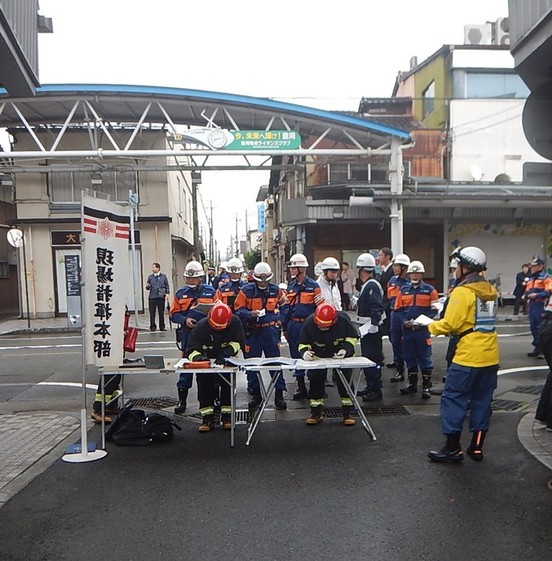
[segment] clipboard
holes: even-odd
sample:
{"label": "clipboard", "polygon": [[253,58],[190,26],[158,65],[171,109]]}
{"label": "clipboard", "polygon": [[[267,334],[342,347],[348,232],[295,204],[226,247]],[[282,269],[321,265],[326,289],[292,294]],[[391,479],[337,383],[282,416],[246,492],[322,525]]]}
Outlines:
{"label": "clipboard", "polygon": [[190,308],[192,310],[198,311],[207,314],[214,305],[214,303],[198,303],[197,305]]}

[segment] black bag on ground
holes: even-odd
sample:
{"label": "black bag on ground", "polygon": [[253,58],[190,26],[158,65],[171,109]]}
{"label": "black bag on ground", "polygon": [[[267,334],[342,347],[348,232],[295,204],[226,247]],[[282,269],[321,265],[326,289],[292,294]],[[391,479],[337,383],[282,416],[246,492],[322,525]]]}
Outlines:
{"label": "black bag on ground", "polygon": [[117,418],[112,424],[106,432],[106,440],[112,441],[116,444],[122,446],[140,446],[160,442],[167,442],[172,439],[174,432],[173,427],[182,430],[180,426],[166,416],[158,413],[150,413],[149,415],[144,411],[140,409],[132,409],[132,403],[122,409]]}

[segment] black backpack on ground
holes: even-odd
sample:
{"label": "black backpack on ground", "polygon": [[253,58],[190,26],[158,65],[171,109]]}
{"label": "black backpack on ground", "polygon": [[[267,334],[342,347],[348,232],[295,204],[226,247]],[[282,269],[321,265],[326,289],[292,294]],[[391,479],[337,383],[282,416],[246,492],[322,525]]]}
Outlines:
{"label": "black backpack on ground", "polygon": [[106,440],[112,441],[116,444],[122,446],[138,446],[170,441],[173,437],[174,432],[173,427],[180,431],[181,427],[172,420],[166,416],[158,413],[154,413],[146,414],[146,412],[140,409],[132,409],[132,403],[122,409],[117,418],[112,424],[106,432]]}

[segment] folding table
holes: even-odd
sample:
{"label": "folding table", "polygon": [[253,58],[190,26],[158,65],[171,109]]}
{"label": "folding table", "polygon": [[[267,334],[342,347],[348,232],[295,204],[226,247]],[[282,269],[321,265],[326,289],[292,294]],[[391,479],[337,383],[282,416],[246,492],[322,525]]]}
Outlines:
{"label": "folding table", "polygon": [[102,421],[101,425],[102,429],[102,449],[105,449],[105,378],[116,375],[121,375],[121,386],[122,392],[120,396],[124,406],[124,381],[126,376],[154,376],[157,374],[179,374],[185,372],[195,374],[217,373],[222,380],[230,385],[231,391],[231,417],[230,446],[234,448],[235,414],[236,375],[237,367],[216,367],[200,369],[185,369],[182,367],[183,359],[165,359],[165,367],[158,369],[149,369],[132,365],[131,367],[107,366],[100,368],[99,373],[101,381],[101,390],[102,400],[101,405]]}
{"label": "folding table", "polygon": [[[377,440],[375,435],[358,400],[355,388],[359,388],[360,379],[362,372],[362,368],[367,368],[375,366],[375,363],[367,358],[357,356],[341,359],[319,359],[311,361],[306,361],[299,358],[296,362],[295,368],[304,370],[325,369],[334,369],[337,373],[346,390],[347,394],[351,399],[365,429],[371,437],[373,441]],[[357,383],[352,386],[346,379],[342,371],[343,368],[350,369],[358,369]],[[351,376],[351,383],[353,380],[353,376]]]}

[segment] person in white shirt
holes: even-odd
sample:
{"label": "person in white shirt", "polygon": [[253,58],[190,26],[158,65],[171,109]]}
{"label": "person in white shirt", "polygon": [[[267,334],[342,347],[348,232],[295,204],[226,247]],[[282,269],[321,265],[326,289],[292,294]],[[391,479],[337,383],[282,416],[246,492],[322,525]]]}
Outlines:
{"label": "person in white shirt", "polygon": [[326,257],[321,264],[321,268],[322,272],[317,279],[317,281],[324,297],[324,302],[331,304],[337,311],[342,311],[342,307],[341,294],[337,283],[337,279],[340,272],[340,265],[337,259],[330,257]]}

